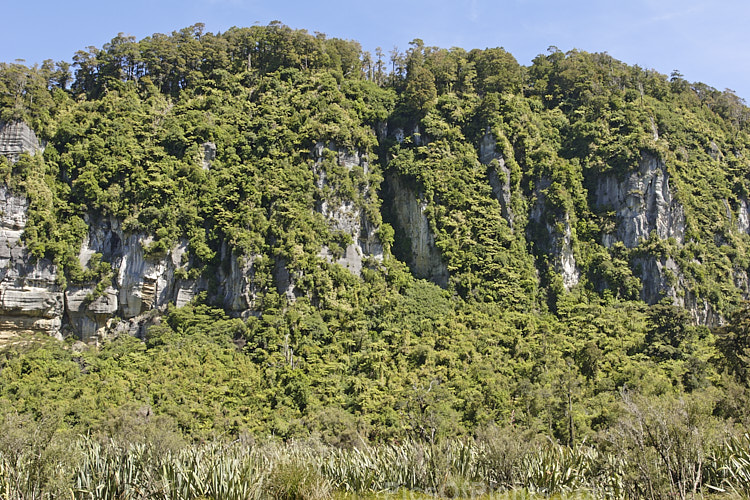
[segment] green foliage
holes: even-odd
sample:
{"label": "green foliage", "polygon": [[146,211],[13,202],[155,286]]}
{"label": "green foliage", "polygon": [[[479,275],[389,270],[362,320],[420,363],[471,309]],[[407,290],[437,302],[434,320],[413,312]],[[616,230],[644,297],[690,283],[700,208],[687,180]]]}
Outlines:
{"label": "green foliage", "polygon": [[[688,498],[722,492],[741,496],[747,494],[748,436],[731,436],[710,450],[693,441],[706,435],[689,432],[695,430],[705,431],[705,424],[680,422],[666,427],[659,423],[662,414],[651,415],[652,407],[638,406],[633,411],[647,414],[638,429],[623,418],[622,431],[612,443],[622,447],[610,450],[604,442],[568,447],[522,435],[515,428],[489,428],[475,439],[450,440],[438,445],[408,441],[397,444],[365,445],[351,449],[332,448],[313,441],[283,443],[243,439],[187,446],[165,451],[152,442],[98,441],[89,437],[58,436],[41,446],[42,455],[22,453],[16,456],[6,448],[0,449],[0,490],[7,499],[34,497],[67,496],[78,499],[143,497],[165,499],[223,498],[228,499],[267,498],[290,498],[309,499],[337,497],[355,498],[410,496],[421,492],[426,497],[472,498],[481,495],[533,498],[604,498]],[[42,462],[46,475],[24,475]],[[67,454],[50,452],[67,448]],[[58,482],[50,481],[54,470]]]}
{"label": "green foliage", "polygon": [[[142,340],[124,336],[87,347],[28,337],[0,350],[0,408],[19,428],[49,422],[50,432],[91,434],[76,450],[77,472],[53,472],[57,447],[23,453],[27,437],[0,450],[0,488],[26,481],[34,489],[67,493],[58,486],[75,476],[75,498],[133,495],[251,497],[263,490],[279,498],[323,497],[334,487],[359,493],[404,488],[451,496],[514,489],[551,495],[581,490],[613,495],[685,496],[703,489],[702,467],[723,423],[749,424],[747,315],[740,307],[750,262],[747,236],[735,228],[747,209],[750,148],[746,107],[734,94],[623,64],[606,54],[552,50],[524,68],[505,49],[440,49],[414,39],[406,53],[392,52],[390,74],[355,42],[310,35],[277,23],[210,34],[199,25],[137,41],[124,35],[75,55],[73,80],[65,63],[46,62],[42,67],[0,64],[0,121],[25,120],[45,143],[44,153],[0,163],[0,176],[10,190],[30,203],[23,240],[34,258],[52,260],[68,283],[94,285],[91,301],[111,284],[118,272],[105,254],[95,254],[82,267],[78,254],[92,224],[114,217],[126,233],[148,237],[143,253],[153,262],[185,242],[189,250],[177,273],[185,281],[202,277],[208,290],[186,307],[163,310]],[[668,240],[658,229],[629,247],[614,240],[626,214],[597,202],[600,183],[638,176],[646,158],[663,167],[685,231]],[[420,201],[434,245],[450,275],[445,289],[415,278],[398,258],[413,251],[395,217],[383,222],[390,180],[397,179]],[[312,435],[344,449],[262,450],[248,459],[244,449],[184,448],[184,441],[236,439],[247,434],[292,440]],[[239,318],[220,308],[219,281],[238,263],[252,286],[254,305]],[[366,258],[359,277],[331,261],[371,229],[385,249],[383,258]],[[664,303],[644,304],[648,266],[658,270]],[[707,484],[745,491],[724,460]],[[675,303],[688,305],[706,321],[727,317],[727,325],[710,332]],[[362,234],[351,234],[330,215],[338,210],[358,220]],[[565,280],[560,258],[563,248],[576,268],[577,285]],[[150,490],[149,474],[164,474],[165,490]],[[627,453],[625,459],[607,451],[614,442]],[[405,132],[401,143],[391,137],[396,127]],[[481,444],[469,440],[476,433],[488,434]],[[670,422],[658,404],[677,415]]]}
{"label": "green foliage", "polygon": [[750,310],[746,305],[740,309],[731,317],[726,325],[716,330],[716,347],[722,353],[721,364],[742,383],[747,386],[750,382],[748,369],[750,366],[750,339],[749,332]]}

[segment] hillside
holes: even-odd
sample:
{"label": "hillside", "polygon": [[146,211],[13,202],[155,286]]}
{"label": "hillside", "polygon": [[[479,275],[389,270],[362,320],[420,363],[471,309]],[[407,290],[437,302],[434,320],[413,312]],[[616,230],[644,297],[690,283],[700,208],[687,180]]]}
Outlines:
{"label": "hillside", "polygon": [[142,420],[188,440],[251,435],[291,438],[315,435],[335,446],[409,438],[432,442],[506,424],[571,445],[606,435],[628,416],[625,394],[686,405],[704,429],[746,429],[749,415],[746,301],[750,294],[750,110],[732,93],[619,62],[605,53],[547,51],[524,68],[503,48],[465,50],[427,47],[417,38],[404,53],[366,54],[357,42],[312,35],[275,23],[210,34],[199,25],[138,41],[121,35],[102,47],[76,53],[73,66],[49,61],[39,67],[0,63],[0,343],[0,410],[82,433],[116,434],[131,426],[154,430]]}

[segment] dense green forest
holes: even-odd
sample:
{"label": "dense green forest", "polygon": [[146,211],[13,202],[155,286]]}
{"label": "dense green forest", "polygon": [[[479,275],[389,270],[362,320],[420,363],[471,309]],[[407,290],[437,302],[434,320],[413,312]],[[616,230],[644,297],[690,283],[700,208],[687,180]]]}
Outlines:
{"label": "dense green forest", "polygon": [[[156,262],[181,242],[188,242],[179,277],[202,285],[189,305],[149,310],[150,325],[142,338],[119,334],[86,345],[69,332],[62,341],[37,335],[17,336],[0,347],[0,471],[35,443],[40,475],[60,443],[81,437],[176,450],[191,444],[254,438],[289,442],[311,438],[334,454],[356,447],[412,445],[445,452],[457,441],[495,447],[504,434],[562,454],[617,451],[632,461],[622,466],[623,494],[639,496],[681,495],[719,485],[729,469],[702,467],[723,445],[748,448],[740,437],[750,427],[750,325],[747,307],[750,235],[737,227],[750,195],[750,110],[735,94],[617,61],[606,53],[548,50],[524,67],[502,48],[464,50],[429,47],[416,38],[405,52],[365,53],[357,42],[311,34],[274,23],[212,34],[199,25],[139,40],[121,34],[103,47],[76,52],[72,63],[47,61],[40,66],[0,63],[0,123],[26,122],[44,144],[43,153],[0,160],[0,175],[9,189],[30,201],[22,240],[33,257],[55,263],[60,288],[84,284],[95,286],[92,301],[117,279],[117,271],[100,253],[82,266],[78,253],[89,232],[101,219],[118,219],[125,233],[150,235],[145,257]],[[664,167],[679,214],[679,229],[657,227],[630,244],[619,235],[620,208],[596,202],[602,179],[621,181],[639,172],[649,157]],[[395,209],[398,185],[418,197],[447,279],[424,279],[413,267],[415,247]],[[364,257],[357,274],[336,263],[356,237],[332,222],[324,208],[343,204],[362,214],[383,251]],[[251,261],[254,303],[243,312],[225,306],[216,294],[231,259]],[[340,164],[341,151],[367,160],[353,167]],[[561,263],[563,253],[575,262],[575,280]],[[648,264],[658,265],[661,282],[653,286]],[[492,487],[528,487],[532,483],[495,482]],[[45,478],[51,491],[69,478]],[[481,144],[490,144],[492,159],[482,159]],[[279,284],[280,265],[289,277],[287,287]],[[655,469],[637,469],[644,460]],[[216,151],[207,159],[206,143]]]}

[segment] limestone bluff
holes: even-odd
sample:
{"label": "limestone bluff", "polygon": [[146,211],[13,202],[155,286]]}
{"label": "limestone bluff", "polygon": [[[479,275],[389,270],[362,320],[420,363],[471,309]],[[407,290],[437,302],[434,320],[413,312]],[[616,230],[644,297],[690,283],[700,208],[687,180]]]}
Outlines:
{"label": "limestone bluff", "polygon": [[[20,332],[41,332],[60,337],[64,331],[88,340],[121,332],[141,336],[169,303],[181,307],[199,293],[208,291],[209,276],[187,278],[185,271],[191,267],[186,241],[181,241],[161,258],[148,258],[143,250],[151,241],[150,235],[124,231],[121,220],[92,212],[85,215],[89,230],[78,255],[83,267],[95,253],[117,270],[112,284],[94,297],[94,284],[60,286],[57,266],[47,259],[31,257],[22,240],[29,202],[24,195],[0,186],[0,328],[4,337]],[[650,154],[643,154],[638,169],[621,178],[611,175],[595,179],[592,200],[596,208],[612,210],[615,225],[602,236],[601,244],[608,249],[619,243],[631,249],[654,233],[658,239],[684,241],[684,210],[672,192],[667,164]],[[388,174],[384,190],[394,227],[409,241],[407,263],[416,277],[423,277],[446,288],[450,273],[434,242],[421,193],[396,174]],[[666,297],[674,304],[687,309],[697,324],[715,325],[721,322],[721,316],[689,286],[676,262],[668,257],[641,255],[630,263],[643,284],[639,298],[650,305]],[[571,238],[570,215],[547,208],[545,198],[550,182],[542,177],[527,201],[528,213],[522,216],[542,231],[526,236],[550,256],[567,289],[577,285],[579,275]],[[349,199],[339,197],[316,206],[334,230],[345,233],[351,241],[339,256],[324,247],[319,255],[359,276],[363,259],[383,259],[383,248],[375,227],[364,212]],[[226,263],[216,277],[218,283],[208,300],[243,318],[259,313],[256,302],[260,290],[254,276],[253,256],[238,256],[222,245],[221,257]],[[486,181],[501,204],[509,227],[513,227],[515,215],[510,205],[511,189],[509,172],[490,132],[486,132],[478,146],[478,156],[486,166],[495,161]],[[42,146],[33,131],[23,122],[11,122],[0,126],[0,152],[13,162],[23,154],[41,154]],[[366,154],[339,148],[333,143],[318,142],[310,153],[312,171],[321,190],[328,184],[322,158],[329,153],[343,168],[368,168]],[[291,301],[295,299],[295,279],[279,261],[275,267],[275,287]],[[748,204],[744,199],[737,214],[726,215],[737,222],[737,231],[747,232]],[[404,139],[403,129],[388,132],[387,126],[382,131],[398,142]],[[744,297],[750,293],[748,279],[737,275]],[[216,154],[215,145],[203,145],[213,158]],[[368,186],[357,196],[375,196]],[[210,169],[210,157],[203,164]]]}

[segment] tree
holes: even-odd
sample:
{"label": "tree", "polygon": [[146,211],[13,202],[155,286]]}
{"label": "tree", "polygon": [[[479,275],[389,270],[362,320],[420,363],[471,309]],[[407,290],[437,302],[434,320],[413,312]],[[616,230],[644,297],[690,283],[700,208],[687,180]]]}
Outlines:
{"label": "tree", "polygon": [[485,92],[497,92],[501,93],[506,92],[516,93],[520,90],[523,80],[523,71],[521,67],[513,56],[502,48],[491,48],[483,51],[475,49],[469,53],[470,60],[474,62],[477,74],[478,90]]}
{"label": "tree", "polygon": [[650,307],[647,313],[648,327],[645,338],[645,344],[646,353],[657,359],[678,359],[682,356],[681,345],[687,338],[690,319],[688,312],[684,309],[676,306],[660,303]]}
{"label": "tree", "polygon": [[97,89],[100,64],[99,58],[101,54],[100,50],[93,46],[89,46],[86,51],[81,50],[77,51],[73,57],[74,65],[77,68],[75,72],[75,80],[73,84],[73,90],[81,93],[94,94]]}
{"label": "tree", "polygon": [[375,72],[375,81],[378,85],[382,85],[385,80],[385,63],[383,58],[384,54],[381,47],[377,47],[376,50]]}
{"label": "tree", "polygon": [[437,93],[434,76],[431,71],[423,66],[415,66],[410,70],[407,78],[406,87],[404,94],[404,100],[407,106],[419,112],[425,112],[434,107],[437,100]]}
{"label": "tree", "polygon": [[714,330],[716,346],[722,356],[720,364],[744,384],[750,387],[750,303],[746,303],[729,318],[726,325]]}

